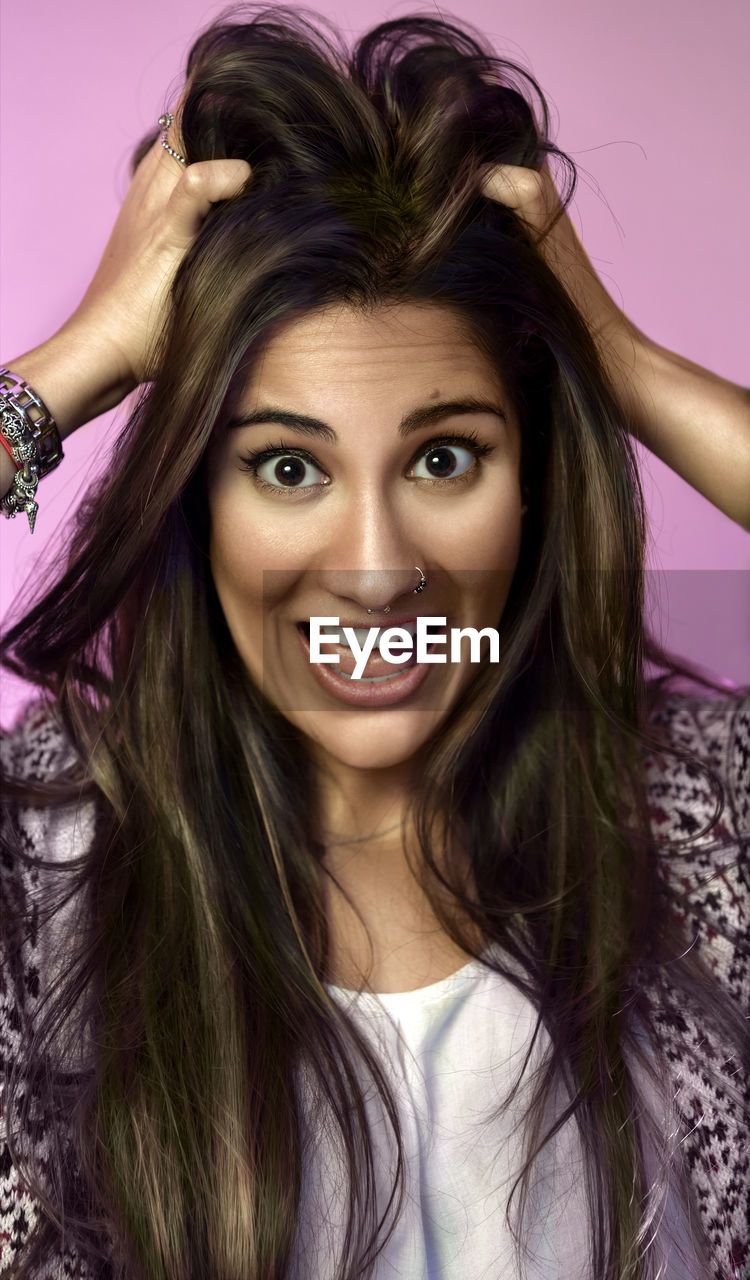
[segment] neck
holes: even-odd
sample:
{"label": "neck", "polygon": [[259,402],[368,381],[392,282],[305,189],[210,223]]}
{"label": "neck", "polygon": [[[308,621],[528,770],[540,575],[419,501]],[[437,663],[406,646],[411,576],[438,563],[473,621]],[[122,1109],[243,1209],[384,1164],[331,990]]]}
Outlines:
{"label": "neck", "polygon": [[317,840],[328,847],[340,848],[343,853],[376,846],[380,857],[385,849],[401,850],[403,837],[408,825],[407,816],[415,775],[412,763],[381,769],[354,768],[337,761],[327,761],[318,771],[318,799],[314,827]]}

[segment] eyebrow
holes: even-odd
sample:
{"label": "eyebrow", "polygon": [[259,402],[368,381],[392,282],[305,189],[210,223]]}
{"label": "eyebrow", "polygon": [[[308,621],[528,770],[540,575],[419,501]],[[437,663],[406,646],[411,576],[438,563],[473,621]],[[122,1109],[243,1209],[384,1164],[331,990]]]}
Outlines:
{"label": "eyebrow", "polygon": [[[459,400],[442,402],[414,409],[403,417],[397,429],[400,438],[405,438],[424,427],[432,425],[450,416],[473,414],[493,414],[507,423],[508,419],[502,407],[494,402],[473,396]],[[274,423],[294,429],[306,435],[320,438],[329,443],[337,443],[337,433],[327,424],[320,420],[310,416],[287,411],[271,406],[264,406],[251,413],[236,415],[227,420],[227,428],[234,429],[261,424]]]}

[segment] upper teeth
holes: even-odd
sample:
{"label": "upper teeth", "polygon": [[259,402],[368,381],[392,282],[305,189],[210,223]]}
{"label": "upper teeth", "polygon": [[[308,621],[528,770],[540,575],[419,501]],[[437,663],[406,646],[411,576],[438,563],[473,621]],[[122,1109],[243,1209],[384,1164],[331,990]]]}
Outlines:
{"label": "upper teeth", "polygon": [[[356,638],[356,642],[360,649],[364,648],[371,628],[361,628],[350,628]],[[416,622],[407,622],[398,624],[400,628],[406,631],[411,635],[412,639],[416,639],[417,626]],[[377,627],[377,635],[373,651],[378,647],[382,634],[389,628],[381,627]],[[344,645],[348,645],[348,640],[342,628],[338,633],[338,642]]]}
{"label": "upper teeth", "polygon": [[[352,630],[358,645],[362,649],[367,642],[369,632],[369,628],[353,628]],[[343,629],[340,633],[340,642],[344,644],[349,643]],[[376,638],[375,645],[376,647],[380,638],[380,630],[378,630],[378,634]]]}

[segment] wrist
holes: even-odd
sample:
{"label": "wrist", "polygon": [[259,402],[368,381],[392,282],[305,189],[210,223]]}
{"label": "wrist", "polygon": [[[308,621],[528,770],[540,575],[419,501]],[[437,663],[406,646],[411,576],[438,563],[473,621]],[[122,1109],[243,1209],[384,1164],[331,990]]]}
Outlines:
{"label": "wrist", "polygon": [[36,391],[21,378],[6,368],[0,368],[0,440],[6,453],[13,462],[15,473],[0,502],[0,507],[7,518],[13,518],[22,512],[27,515],[30,530],[33,534],[38,508],[36,498],[39,482],[59,465],[64,456],[60,434],[49,408]]}
{"label": "wrist", "polygon": [[59,332],[39,346],[8,362],[7,368],[35,389],[49,407],[55,418],[61,438],[65,438],[80,426],[116,406],[136,385],[135,379],[127,371],[122,360],[109,344],[95,331],[78,326],[69,321]]}

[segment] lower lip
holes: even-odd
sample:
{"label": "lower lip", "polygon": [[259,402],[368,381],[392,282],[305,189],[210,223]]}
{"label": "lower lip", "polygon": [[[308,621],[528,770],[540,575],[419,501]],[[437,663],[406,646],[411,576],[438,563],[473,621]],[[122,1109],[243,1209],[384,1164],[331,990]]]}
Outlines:
{"label": "lower lip", "polygon": [[315,678],[324,690],[330,693],[340,701],[352,706],[381,707],[395,704],[410,696],[423,684],[434,664],[415,664],[404,671],[381,683],[371,684],[362,679],[358,680],[349,679],[335,671],[331,664],[311,663],[308,637],[303,629],[298,627],[301,644],[308,664]]}

